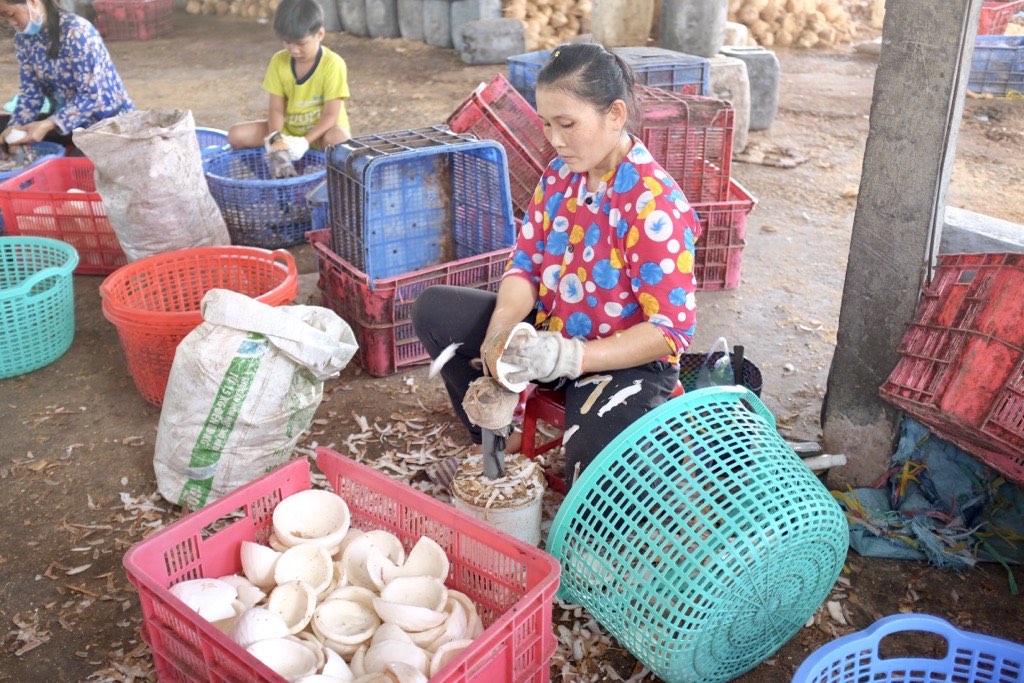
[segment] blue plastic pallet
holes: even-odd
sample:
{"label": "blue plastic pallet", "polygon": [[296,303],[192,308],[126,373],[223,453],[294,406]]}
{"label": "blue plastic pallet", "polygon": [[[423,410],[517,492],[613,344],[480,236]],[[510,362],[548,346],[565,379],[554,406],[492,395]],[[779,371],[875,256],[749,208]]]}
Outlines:
{"label": "blue plastic pallet", "polygon": [[976,39],[968,85],[968,90],[975,93],[987,93],[999,96],[1008,96],[1011,92],[1024,93],[1024,36],[980,35]]}
{"label": "blue plastic pallet", "polygon": [[[612,49],[634,70],[637,84],[678,92],[697,95],[707,95],[710,85],[710,61],[704,58],[655,47],[625,47]],[[538,75],[552,50],[542,50],[508,57],[509,81],[532,106],[536,107],[535,93]]]}
{"label": "blue plastic pallet", "polygon": [[328,187],[332,250],[375,281],[458,259],[491,252],[511,245],[515,239],[507,161],[504,149],[498,142],[453,133],[445,127],[440,126],[360,137],[332,147],[328,153]]}

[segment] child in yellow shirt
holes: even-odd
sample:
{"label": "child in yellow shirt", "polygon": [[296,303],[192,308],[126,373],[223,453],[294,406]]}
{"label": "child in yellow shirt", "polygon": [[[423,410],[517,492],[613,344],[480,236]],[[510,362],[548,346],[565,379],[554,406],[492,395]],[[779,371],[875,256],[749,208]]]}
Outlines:
{"label": "child in yellow shirt", "polygon": [[236,124],[229,129],[228,142],[236,149],[262,147],[266,138],[275,131],[286,136],[301,137],[312,147],[321,149],[350,139],[350,128],[344,102],[349,96],[346,62],[336,53],[321,44],[325,34],[323,12],[316,0],[283,0],[274,14],[274,32],[286,47],[272,57],[262,86],[269,94],[269,112],[267,120]]}

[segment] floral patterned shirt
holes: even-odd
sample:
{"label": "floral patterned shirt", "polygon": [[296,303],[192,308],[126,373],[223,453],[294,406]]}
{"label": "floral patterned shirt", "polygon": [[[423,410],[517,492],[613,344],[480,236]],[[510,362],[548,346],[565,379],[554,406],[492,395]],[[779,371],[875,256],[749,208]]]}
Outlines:
{"label": "floral patterned shirt", "polygon": [[695,304],[694,249],[701,230],[698,219],[681,190],[636,137],[632,148],[617,168],[602,178],[596,194],[587,191],[587,175],[572,173],[558,156],[546,168],[532,200],[504,276],[527,277],[538,289],[538,326],[588,340],[604,338],[644,321],[657,325],[673,351],[666,358],[674,363],[691,342],[695,331]]}
{"label": "floral patterned shirt", "polygon": [[12,124],[24,125],[35,121],[43,106],[44,97],[50,97],[54,110],[53,119],[62,133],[66,134],[79,127],[88,127],[103,119],[134,110],[134,106],[112,62],[109,54],[99,34],[93,25],[79,16],[61,12],[60,17],[61,42],[57,57],[51,60],[46,56],[50,42],[46,26],[36,35],[19,34],[15,36],[16,55],[19,66],[21,84],[17,108],[12,118]]}

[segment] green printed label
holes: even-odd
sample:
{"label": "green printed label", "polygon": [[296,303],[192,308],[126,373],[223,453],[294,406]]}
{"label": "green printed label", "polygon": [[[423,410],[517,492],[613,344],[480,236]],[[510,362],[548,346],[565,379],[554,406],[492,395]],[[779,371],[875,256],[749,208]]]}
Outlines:
{"label": "green printed label", "polygon": [[177,503],[194,509],[202,507],[206,504],[223,450],[233,431],[239,415],[251,388],[263,357],[269,345],[264,335],[250,332],[241,343],[220,384],[216,396],[192,451],[186,474],[188,478]]}

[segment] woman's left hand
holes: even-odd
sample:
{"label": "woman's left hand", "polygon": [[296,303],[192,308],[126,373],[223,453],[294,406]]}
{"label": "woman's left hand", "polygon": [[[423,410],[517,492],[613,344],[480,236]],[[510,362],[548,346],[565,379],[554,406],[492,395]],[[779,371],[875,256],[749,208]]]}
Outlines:
{"label": "woman's left hand", "polygon": [[33,122],[18,127],[29,135],[16,144],[25,144],[33,142],[41,142],[48,133],[56,129],[56,125],[50,118],[45,120]]}

